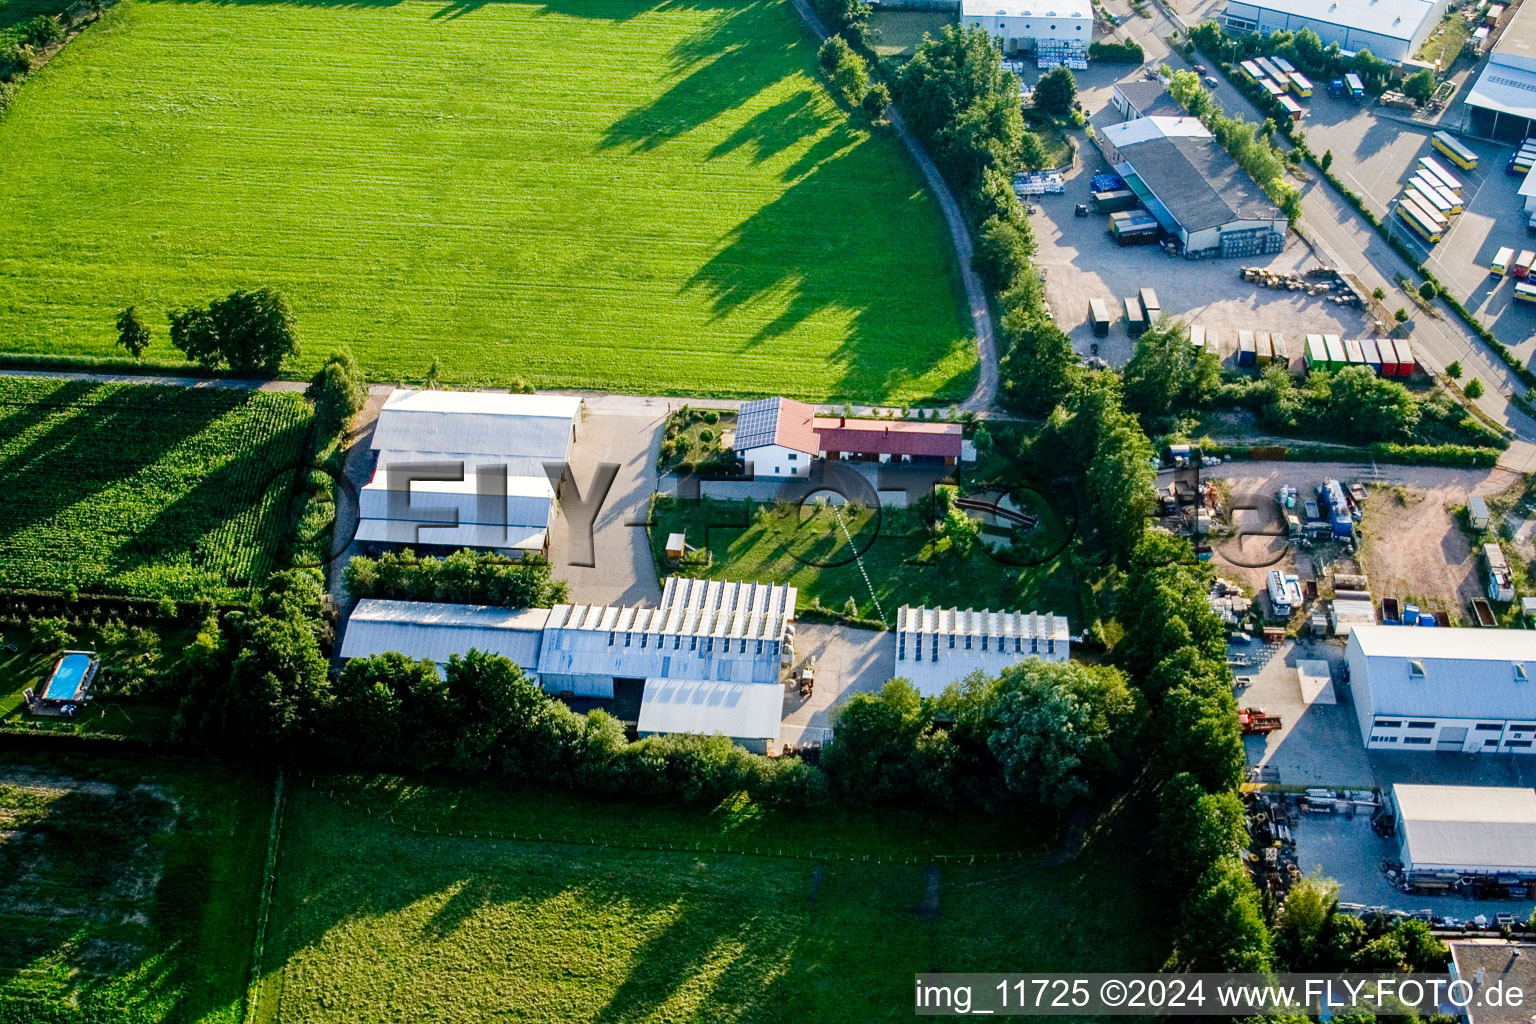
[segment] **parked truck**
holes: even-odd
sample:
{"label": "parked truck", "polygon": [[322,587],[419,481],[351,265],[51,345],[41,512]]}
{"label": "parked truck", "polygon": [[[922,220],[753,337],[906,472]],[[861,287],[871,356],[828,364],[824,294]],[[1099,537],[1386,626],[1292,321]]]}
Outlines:
{"label": "parked truck", "polygon": [[1264,709],[1259,707],[1249,707],[1238,710],[1238,718],[1242,734],[1263,734],[1280,730],[1283,726],[1283,721],[1280,715],[1268,715]]}
{"label": "parked truck", "polygon": [[1357,105],[1363,104],[1365,97],[1365,90],[1361,79],[1355,74],[1351,72],[1344,75],[1344,87],[1351,101]]}
{"label": "parked truck", "polygon": [[1352,537],[1354,524],[1345,490],[1337,479],[1327,479],[1318,491],[1320,500],[1328,510],[1328,518],[1332,526],[1333,535],[1338,539],[1347,539]]}

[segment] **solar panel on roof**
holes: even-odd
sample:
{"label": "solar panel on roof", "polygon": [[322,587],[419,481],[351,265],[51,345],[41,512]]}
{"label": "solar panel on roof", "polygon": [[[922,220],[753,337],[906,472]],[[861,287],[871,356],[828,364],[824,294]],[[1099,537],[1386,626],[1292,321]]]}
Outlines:
{"label": "solar panel on roof", "polygon": [[746,450],[775,443],[779,406],[779,398],[770,398],[751,401],[743,404],[738,411],[735,446],[739,450]]}

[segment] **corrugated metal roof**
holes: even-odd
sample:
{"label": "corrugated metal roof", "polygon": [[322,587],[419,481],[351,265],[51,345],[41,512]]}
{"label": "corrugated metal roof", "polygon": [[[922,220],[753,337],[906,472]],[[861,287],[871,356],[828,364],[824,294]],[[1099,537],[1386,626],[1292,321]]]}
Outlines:
{"label": "corrugated metal roof", "polygon": [[1091,4],[1086,0],[962,0],[962,15],[970,17],[1035,17],[1072,19],[1077,18],[1091,18]]}
{"label": "corrugated metal roof", "polygon": [[1536,869],[1536,789],[1483,786],[1445,786],[1394,784],[1392,796],[1399,812],[1408,860],[1415,866],[1456,866],[1477,869]]}
{"label": "corrugated metal roof", "polygon": [[549,609],[510,609],[471,605],[365,599],[358,603],[348,620],[341,647],[341,657],[351,659],[397,650],[411,657],[445,664],[451,655],[477,649],[505,656],[530,672],[537,667],[540,638],[549,614]]}
{"label": "corrugated metal roof", "polygon": [[[460,481],[412,480],[402,474],[379,474],[359,492],[360,515],[364,518],[386,519],[395,514],[406,523],[451,518],[455,512],[459,522],[547,530],[553,517],[555,494],[547,479],[540,477],[509,478],[505,482],[505,497],[498,496],[492,488],[500,486],[501,481],[483,481],[471,471]],[[392,510],[391,503],[406,497],[406,483],[409,487],[409,509]],[[479,489],[483,483],[489,492],[482,496]],[[389,488],[388,482],[394,482],[398,489]]]}
{"label": "corrugated metal roof", "polygon": [[679,733],[719,735],[734,739],[778,739],[783,708],[783,688],[777,684],[739,683],[666,679],[646,679],[637,728],[640,735]]}
{"label": "corrugated metal roof", "polygon": [[736,451],[744,451],[776,444],[791,450],[813,455],[818,452],[816,435],[811,426],[814,411],[811,405],[779,397],[744,402],[739,408],[733,444]]}
{"label": "corrugated metal roof", "polygon": [[458,526],[427,526],[404,520],[373,519],[361,519],[354,539],[361,541],[406,545],[431,545],[537,551],[544,548],[548,530],[533,526],[499,526],[488,524],[462,524]]}
{"label": "corrugated metal roof", "polygon": [[[1494,720],[1536,720],[1536,630],[1367,625],[1354,626],[1348,645],[1364,659],[1371,705],[1375,714]],[[1524,668],[1523,679],[1515,666]]]}
{"label": "corrugated metal roof", "polygon": [[1243,6],[1274,11],[1292,20],[1287,23],[1299,26],[1299,20],[1304,19],[1328,25],[1350,28],[1387,38],[1408,41],[1413,40],[1426,18],[1437,14],[1439,8],[1430,0],[1241,0]]}
{"label": "corrugated metal roof", "polygon": [[909,679],[924,696],[935,696],[947,686],[977,670],[993,676],[1010,666],[1033,657],[1049,661],[1066,661],[1070,654],[1070,633],[1067,618],[1048,613],[999,612],[902,606],[897,613],[897,657],[893,675]]}
{"label": "corrugated metal roof", "polygon": [[561,466],[561,460],[548,460],[535,455],[497,454],[491,455],[460,452],[426,452],[395,450],[382,450],[377,452],[375,463],[375,478],[392,467],[413,464],[419,466],[425,464],[457,468],[462,465],[466,473],[480,470],[505,468],[508,478],[542,478],[548,481],[550,476],[548,466]]}
{"label": "corrugated metal roof", "polygon": [[564,461],[568,456],[573,428],[579,417],[580,399],[575,397],[400,389],[391,393],[380,413],[371,443],[372,449],[417,452],[465,452],[480,455],[511,455],[534,457],[550,461]]}

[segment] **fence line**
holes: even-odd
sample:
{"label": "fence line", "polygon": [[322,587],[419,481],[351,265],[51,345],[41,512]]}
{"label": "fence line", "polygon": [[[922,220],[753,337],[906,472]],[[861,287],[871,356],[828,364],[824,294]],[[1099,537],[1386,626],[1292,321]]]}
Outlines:
{"label": "fence line", "polygon": [[[899,856],[787,849],[779,846],[660,842],[621,841],[592,836],[548,835],[541,832],[506,832],[445,828],[439,825],[429,827],[401,820],[392,811],[376,814],[374,808],[365,804],[355,804],[350,797],[328,787],[322,793],[331,800],[370,817],[379,817],[395,827],[417,834],[469,839],[554,844],[646,851],[763,857],[821,862],[838,861],[854,863],[923,865],[934,863],[975,865],[979,864],[1014,863],[1043,859],[1051,854],[1042,850],[1025,850],[960,853],[941,853]],[[313,776],[309,781],[311,790],[322,792]]]}

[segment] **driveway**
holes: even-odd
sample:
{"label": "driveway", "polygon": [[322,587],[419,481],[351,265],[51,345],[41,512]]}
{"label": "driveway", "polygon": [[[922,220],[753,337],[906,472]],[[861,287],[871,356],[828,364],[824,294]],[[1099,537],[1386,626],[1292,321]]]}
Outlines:
{"label": "driveway", "polygon": [[[645,531],[650,498],[659,483],[655,463],[670,403],[665,399],[633,399],[605,402],[606,395],[589,397],[561,494],[561,512],[553,531],[550,556],[555,575],[568,581],[572,604],[657,604],[662,596]],[[599,507],[594,505],[594,484],[601,484],[601,467],[612,467],[613,481]]]}
{"label": "driveway", "polygon": [[797,669],[809,656],[816,658],[816,687],[812,697],[803,699],[794,687],[786,685],[785,708],[780,737],[782,743],[823,742],[830,737],[832,722],[831,709],[843,703],[856,692],[877,692],[895,673],[895,633],[812,623],[798,623],[795,646]]}

